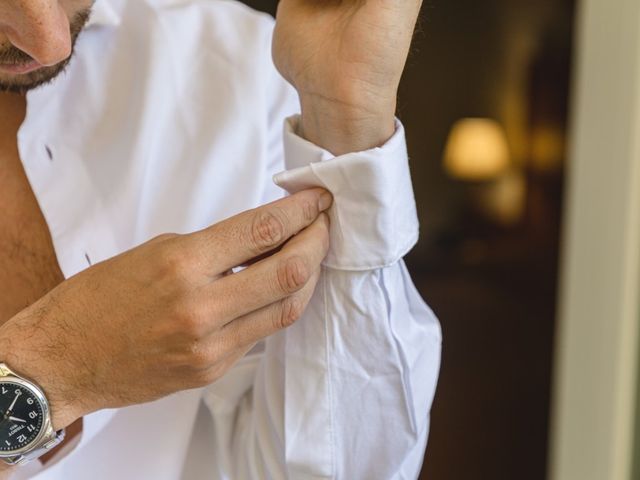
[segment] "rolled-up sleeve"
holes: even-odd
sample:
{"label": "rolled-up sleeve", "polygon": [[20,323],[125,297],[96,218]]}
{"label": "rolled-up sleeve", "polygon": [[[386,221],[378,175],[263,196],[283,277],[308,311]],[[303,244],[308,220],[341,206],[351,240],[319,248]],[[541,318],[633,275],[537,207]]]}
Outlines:
{"label": "rolled-up sleeve", "polygon": [[245,364],[245,389],[233,398],[225,395],[224,379],[204,395],[216,423],[217,446],[226,450],[225,474],[234,479],[273,478],[308,479],[371,479],[416,478],[420,469],[429,429],[429,413],[436,386],[440,360],[441,334],[437,319],[416,291],[402,259],[418,240],[418,225],[403,127],[398,121],[395,135],[383,147],[336,157],[296,135],[297,116],[286,121],[284,144],[286,170],[274,177],[275,182],[290,193],[319,185],[334,193],[334,205],[331,210],[331,245],[316,292],[305,314],[295,325],[267,340],[264,352]]}

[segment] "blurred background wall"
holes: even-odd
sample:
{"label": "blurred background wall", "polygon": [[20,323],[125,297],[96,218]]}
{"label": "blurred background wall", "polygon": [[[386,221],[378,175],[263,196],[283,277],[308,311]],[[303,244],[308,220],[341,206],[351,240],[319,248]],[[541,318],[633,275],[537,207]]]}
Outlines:
{"label": "blurred background wall", "polygon": [[[440,381],[432,413],[432,427],[422,478],[441,480],[496,479],[540,480],[546,477],[551,376],[554,337],[559,246],[566,151],[567,109],[573,48],[574,0],[426,0],[415,44],[401,88],[398,113],[407,130],[414,184],[422,225],[422,239],[407,261],[419,290],[441,319],[444,336],[443,362]],[[252,7],[274,13],[277,0],[246,0]]]}
{"label": "blurred background wall", "polygon": [[640,3],[635,0],[580,0],[577,16],[577,55],[572,96],[571,135],[563,242],[561,296],[556,347],[550,480],[640,480],[640,140]]}

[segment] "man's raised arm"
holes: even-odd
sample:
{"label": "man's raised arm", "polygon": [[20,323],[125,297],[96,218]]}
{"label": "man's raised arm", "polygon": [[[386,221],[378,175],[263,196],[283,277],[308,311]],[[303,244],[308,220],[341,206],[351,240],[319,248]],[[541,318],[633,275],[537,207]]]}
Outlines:
{"label": "man's raised arm", "polygon": [[300,322],[268,339],[264,355],[248,359],[232,374],[206,390],[205,399],[214,418],[213,458],[228,458],[210,478],[259,479],[382,479],[418,477],[429,428],[429,412],[439,371],[441,334],[437,319],[420,298],[401,259],[417,241],[418,227],[403,128],[394,118],[396,92],[420,2],[371,1],[329,2],[282,0],[274,40],[274,59],[282,74],[298,89],[303,115],[288,119],[284,139],[286,171],[275,176],[276,182],[291,193],[319,185],[332,192],[335,200],[331,210],[330,247],[315,294]]}

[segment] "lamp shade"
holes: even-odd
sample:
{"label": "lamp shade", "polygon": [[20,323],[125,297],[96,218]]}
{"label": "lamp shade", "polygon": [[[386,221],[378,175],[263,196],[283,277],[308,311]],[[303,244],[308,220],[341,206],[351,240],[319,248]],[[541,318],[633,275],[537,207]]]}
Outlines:
{"label": "lamp shade", "polygon": [[508,169],[510,161],[509,156],[509,150],[505,133],[500,124],[493,120],[480,118],[468,118],[456,122],[451,131],[446,147],[444,159],[445,170],[453,177],[461,180],[474,181],[483,181],[497,178]]}

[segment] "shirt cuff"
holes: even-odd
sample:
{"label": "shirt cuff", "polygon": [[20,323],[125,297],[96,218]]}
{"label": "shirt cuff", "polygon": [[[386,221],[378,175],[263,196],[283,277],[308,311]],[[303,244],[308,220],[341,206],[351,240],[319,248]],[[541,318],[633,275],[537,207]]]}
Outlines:
{"label": "shirt cuff", "polygon": [[386,267],[395,263],[413,248],[418,239],[419,229],[414,195],[411,181],[404,129],[401,123],[396,119],[396,132],[385,145],[370,150],[342,155],[337,157],[297,135],[299,115],[287,119],[285,123],[284,141],[285,163],[287,170],[274,176],[274,183],[291,193],[314,187],[323,187],[334,195],[334,204],[329,213],[331,222],[330,239],[331,245],[329,253],[324,263],[325,267],[343,270],[360,271]]}

